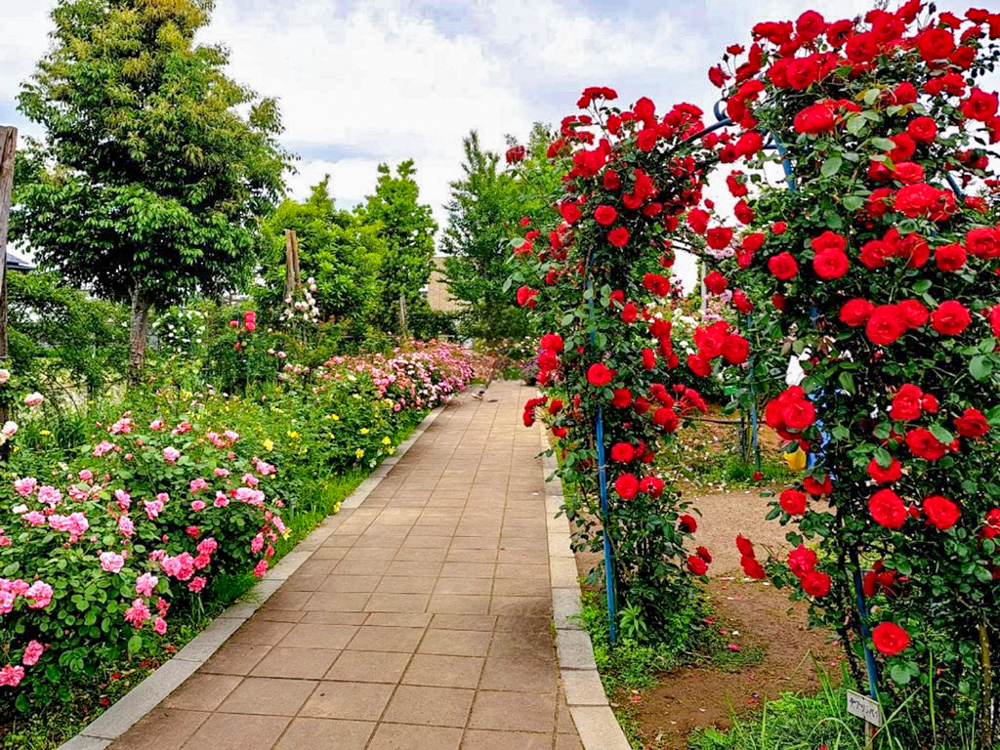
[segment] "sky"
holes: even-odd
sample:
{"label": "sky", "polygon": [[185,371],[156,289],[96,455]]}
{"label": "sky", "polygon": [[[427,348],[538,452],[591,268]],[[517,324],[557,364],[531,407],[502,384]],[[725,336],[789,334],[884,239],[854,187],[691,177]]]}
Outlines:
{"label": "sky", "polygon": [[[728,44],[748,41],[751,26],[758,21],[793,19],[806,9],[817,9],[829,20],[852,17],[873,6],[869,0],[470,0],[217,0],[212,23],[200,36],[201,41],[224,44],[231,52],[229,75],[259,93],[279,100],[285,127],[282,143],[300,157],[287,180],[291,196],[301,197],[328,172],[339,206],[352,207],[374,188],[378,163],[415,159],[422,200],[433,206],[438,223],[445,224],[450,182],[461,176],[462,137],[475,128],[486,147],[503,151],[507,134],[524,139],[535,121],[554,123],[573,111],[580,91],[591,84],[617,89],[623,106],[647,95],[663,109],[687,100],[710,112],[716,90],[707,82],[707,68],[716,63]],[[5,32],[0,57],[0,123],[18,125],[25,133],[38,134],[15,110],[17,89],[49,46],[49,13],[56,0],[10,0],[0,3],[0,28]],[[695,271],[688,261],[677,269],[689,284]],[[968,3],[938,1],[938,9],[964,9]],[[1000,4],[1000,0],[978,0],[980,8]]]}

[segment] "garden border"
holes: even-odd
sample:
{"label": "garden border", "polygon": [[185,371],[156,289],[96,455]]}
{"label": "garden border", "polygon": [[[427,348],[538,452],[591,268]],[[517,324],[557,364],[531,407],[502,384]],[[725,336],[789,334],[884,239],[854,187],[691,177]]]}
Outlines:
{"label": "garden border", "polygon": [[[562,480],[556,475],[557,462],[554,456],[542,455],[542,468],[545,492],[552,605],[558,663],[567,704],[584,750],[631,750],[631,746],[611,707],[596,666],[591,638],[580,622],[581,594],[575,556],[571,546],[569,518],[559,515],[564,501]],[[550,448],[545,430],[539,429],[541,447],[544,452]]]}
{"label": "garden border", "polygon": [[334,532],[365,500],[392,468],[424,433],[448,405],[449,401],[428,412],[409,437],[398,446],[394,455],[384,460],[342,503],[338,512],[327,517],[272,568],[259,583],[239,601],[226,609],[172,657],[77,734],[59,746],[58,750],[104,750],[158,705],[209,659]]}

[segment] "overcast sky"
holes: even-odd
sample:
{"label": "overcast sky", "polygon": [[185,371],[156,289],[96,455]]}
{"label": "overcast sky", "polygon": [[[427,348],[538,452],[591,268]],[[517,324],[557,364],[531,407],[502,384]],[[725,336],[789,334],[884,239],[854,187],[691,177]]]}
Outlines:
{"label": "overcast sky", "polygon": [[[340,205],[351,206],[374,188],[377,163],[415,159],[422,196],[443,224],[449,182],[460,176],[461,137],[476,128],[487,148],[504,149],[504,134],[526,135],[533,121],[555,122],[571,112],[581,89],[592,84],[617,88],[623,106],[646,94],[662,108],[687,100],[710,111],[715,93],[705,74],[729,43],[748,41],[750,27],[757,21],[793,19],[811,7],[830,20],[854,16],[873,6],[861,0],[508,0],[360,0],[217,0],[214,19],[202,39],[225,44],[231,51],[231,75],[263,95],[279,98],[285,126],[284,144],[301,157],[287,183],[293,195],[301,196],[326,173],[332,174],[332,189]],[[56,0],[0,0],[0,71],[0,123],[19,125],[27,134],[35,131],[15,110],[17,87],[49,45],[49,13]],[[959,10],[968,4],[945,0],[938,8]],[[978,6],[993,6],[1000,0],[979,0]]]}

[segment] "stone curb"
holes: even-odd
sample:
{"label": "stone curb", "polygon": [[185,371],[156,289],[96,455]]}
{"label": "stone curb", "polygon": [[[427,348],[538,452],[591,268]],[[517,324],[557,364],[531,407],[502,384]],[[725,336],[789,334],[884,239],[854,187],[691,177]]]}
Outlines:
{"label": "stone curb", "polygon": [[[597,669],[590,637],[577,618],[581,611],[581,595],[574,553],[571,548],[571,533],[568,518],[556,518],[563,500],[562,482],[554,473],[558,464],[553,456],[543,455],[542,460],[548,530],[548,545],[553,613],[558,661],[567,703],[584,750],[632,750],[630,745],[611,708]],[[539,429],[542,451],[550,448],[544,429]]]}
{"label": "stone curb", "polygon": [[71,739],[59,746],[58,750],[103,750],[152,710],[211,657],[323,543],[364,501],[398,461],[435,421],[447,404],[430,411],[410,437],[398,446],[394,455],[387,459],[343,501],[339,512],[326,518],[272,569],[242,599],[225,610],[176,654]]}

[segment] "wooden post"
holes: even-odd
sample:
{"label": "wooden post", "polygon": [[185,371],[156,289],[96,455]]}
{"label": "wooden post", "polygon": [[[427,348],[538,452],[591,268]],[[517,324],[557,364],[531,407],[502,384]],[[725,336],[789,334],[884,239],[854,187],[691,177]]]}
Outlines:
{"label": "wooden post", "polygon": [[[9,126],[0,126],[0,367],[6,366],[8,357],[7,266],[7,242],[11,199],[12,193],[15,154],[18,130]],[[10,405],[6,399],[0,399],[0,427],[11,418]],[[0,451],[4,459],[8,457],[9,446],[5,444]]]}
{"label": "wooden post", "polygon": [[405,296],[401,291],[399,300],[400,308],[400,326],[402,338],[404,341],[408,339],[407,322],[407,310]]}
{"label": "wooden post", "polygon": [[286,268],[283,295],[283,300],[289,300],[293,298],[296,287],[295,260],[297,253],[297,242],[295,230],[285,229],[285,264]]}

